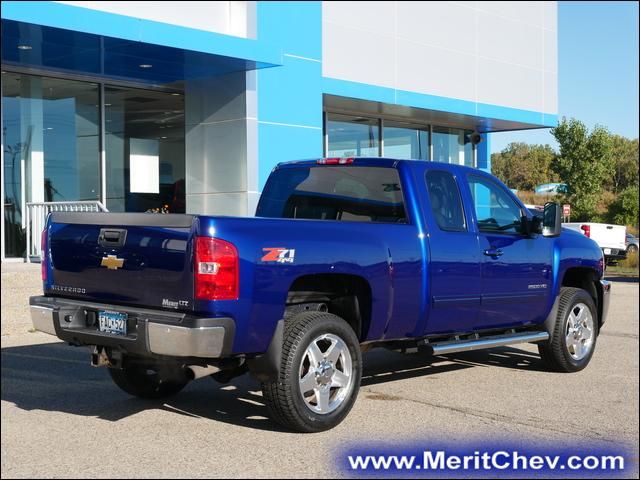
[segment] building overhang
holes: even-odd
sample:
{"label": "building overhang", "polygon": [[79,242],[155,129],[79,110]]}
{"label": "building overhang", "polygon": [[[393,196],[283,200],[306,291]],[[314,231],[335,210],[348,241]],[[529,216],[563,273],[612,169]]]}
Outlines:
{"label": "building overhang", "polygon": [[557,115],[486,104],[413,92],[402,91],[394,89],[323,77],[324,109],[331,111],[363,115],[380,116],[405,122],[427,123],[435,125],[469,129],[484,133],[504,131],[546,128],[554,127],[557,123]]}
{"label": "building overhang", "polygon": [[51,2],[3,2],[2,15],[2,61],[4,65],[46,70],[161,85],[193,78],[201,78],[282,65],[280,51],[254,39],[237,37],[129,17]]}

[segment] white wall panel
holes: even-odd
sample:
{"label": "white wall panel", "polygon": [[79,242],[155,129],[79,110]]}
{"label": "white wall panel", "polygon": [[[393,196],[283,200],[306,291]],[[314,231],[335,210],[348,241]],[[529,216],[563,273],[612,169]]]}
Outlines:
{"label": "white wall panel", "polygon": [[473,2],[323,2],[323,76],[421,93],[521,109],[557,113],[557,2]]}
{"label": "white wall panel", "polygon": [[420,44],[403,40],[398,40],[398,74],[396,86],[401,90],[414,91],[447,97],[454,97],[475,102],[476,96],[475,78],[472,67],[476,57],[471,55]]}
{"label": "white wall panel", "polygon": [[395,54],[395,42],[393,37],[369,32],[364,32],[340,25],[325,22],[323,26],[323,52],[334,52],[323,56],[323,75],[346,80],[393,88],[395,84],[395,70],[397,61]]}
{"label": "white wall panel", "polygon": [[[329,22],[335,24],[369,31],[377,33],[382,33],[393,34],[393,24],[388,21],[394,17],[395,6],[393,2],[375,1],[363,3],[362,1],[328,1],[323,3],[323,21]],[[357,23],[352,20],[357,18]]]}
{"label": "white wall panel", "polygon": [[503,105],[539,112],[543,112],[543,95],[544,91],[543,80],[543,72],[487,59],[478,59],[478,102],[495,105]]}
{"label": "white wall panel", "polygon": [[254,2],[228,1],[157,1],[153,2],[145,1],[60,1],[59,3],[138,18],[177,25],[190,28],[243,37],[251,37],[252,32],[248,26],[252,14],[251,10],[254,6]]}
{"label": "white wall panel", "polygon": [[397,36],[420,43],[471,53],[475,53],[475,11],[467,7],[443,2],[421,2],[403,1],[397,3]]}
{"label": "white wall panel", "polygon": [[543,29],[524,23],[482,12],[477,13],[478,22],[483,35],[478,35],[478,55],[496,60],[505,63],[523,66],[538,70],[543,70]]}

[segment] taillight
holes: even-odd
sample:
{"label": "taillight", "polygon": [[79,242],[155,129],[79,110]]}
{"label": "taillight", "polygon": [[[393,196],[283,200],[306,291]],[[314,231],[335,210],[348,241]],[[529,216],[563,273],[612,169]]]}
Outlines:
{"label": "taillight", "polygon": [[583,225],[580,227],[584,234],[586,236],[590,238],[590,232],[591,228],[590,225]]}
{"label": "taillight", "polygon": [[196,237],[195,248],[195,263],[194,267],[195,283],[195,298],[203,300],[233,300],[238,298],[239,271],[237,250],[234,245],[226,241],[214,238],[204,237]]}
{"label": "taillight", "polygon": [[327,158],[319,159],[317,160],[317,164],[328,165],[336,165],[351,164],[354,162],[354,158],[333,157],[331,158]]}
{"label": "taillight", "polygon": [[41,277],[43,282],[46,282],[47,278],[47,263],[48,259],[47,244],[48,244],[47,237],[47,229],[45,228],[41,234]]}

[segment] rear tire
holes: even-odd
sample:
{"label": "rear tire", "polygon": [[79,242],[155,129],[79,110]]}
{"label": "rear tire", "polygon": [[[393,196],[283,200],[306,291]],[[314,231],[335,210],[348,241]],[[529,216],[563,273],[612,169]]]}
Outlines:
{"label": "rear tire", "polygon": [[286,321],[280,371],[277,381],[262,383],[262,390],[264,398],[273,419],[286,428],[300,432],[318,432],[333,428],[345,418],[354,404],[358,394],[362,372],[361,353],[358,338],[349,324],[336,315],[318,312],[303,312]]}
{"label": "rear tire", "polygon": [[561,372],[576,372],[585,368],[592,358],[596,345],[598,333],[598,319],[597,310],[593,300],[589,293],[582,289],[570,287],[562,287],[560,292],[559,305],[558,311],[550,332],[551,337],[548,341],[538,344],[538,350],[543,360],[550,370]]}
{"label": "rear tire", "polygon": [[629,245],[627,249],[627,254],[637,254],[638,252],[638,247],[634,245]]}
{"label": "rear tire", "polygon": [[149,361],[143,360],[134,360],[126,358],[122,369],[108,369],[112,379],[117,386],[125,392],[131,395],[147,399],[156,399],[165,398],[175,394],[182,390],[187,384],[189,380],[181,367],[172,365],[164,365]]}

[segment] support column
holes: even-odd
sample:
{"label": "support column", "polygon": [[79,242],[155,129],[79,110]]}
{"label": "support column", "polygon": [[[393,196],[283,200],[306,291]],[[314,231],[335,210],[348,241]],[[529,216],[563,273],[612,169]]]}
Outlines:
{"label": "support column", "polygon": [[290,160],[321,157],[323,149],[322,100],[322,2],[257,2],[257,39],[281,46],[281,66],[259,70],[257,74],[257,84],[258,120],[257,124],[259,168],[258,189],[262,189],[270,172],[277,163]]}
{"label": "support column", "polygon": [[481,135],[482,140],[476,147],[477,168],[486,172],[491,173],[491,143],[490,134],[486,133]]}
{"label": "support column", "polygon": [[247,81],[254,74],[243,72],[237,72],[214,78],[187,80],[185,87],[186,209],[187,213],[244,216],[249,213],[248,202],[248,190],[255,185],[254,174],[249,172],[257,168],[248,159],[254,155],[255,119],[248,116],[247,100],[251,95],[251,87]]}
{"label": "support column", "polygon": [[[44,202],[44,182],[45,178],[44,165],[44,119],[42,93],[42,78],[24,75],[21,79],[20,93],[21,97],[20,105],[21,133],[20,138],[24,143],[21,156],[21,172],[25,189],[23,192],[24,202]],[[25,220],[25,204],[22,204],[22,213],[23,225]]]}

